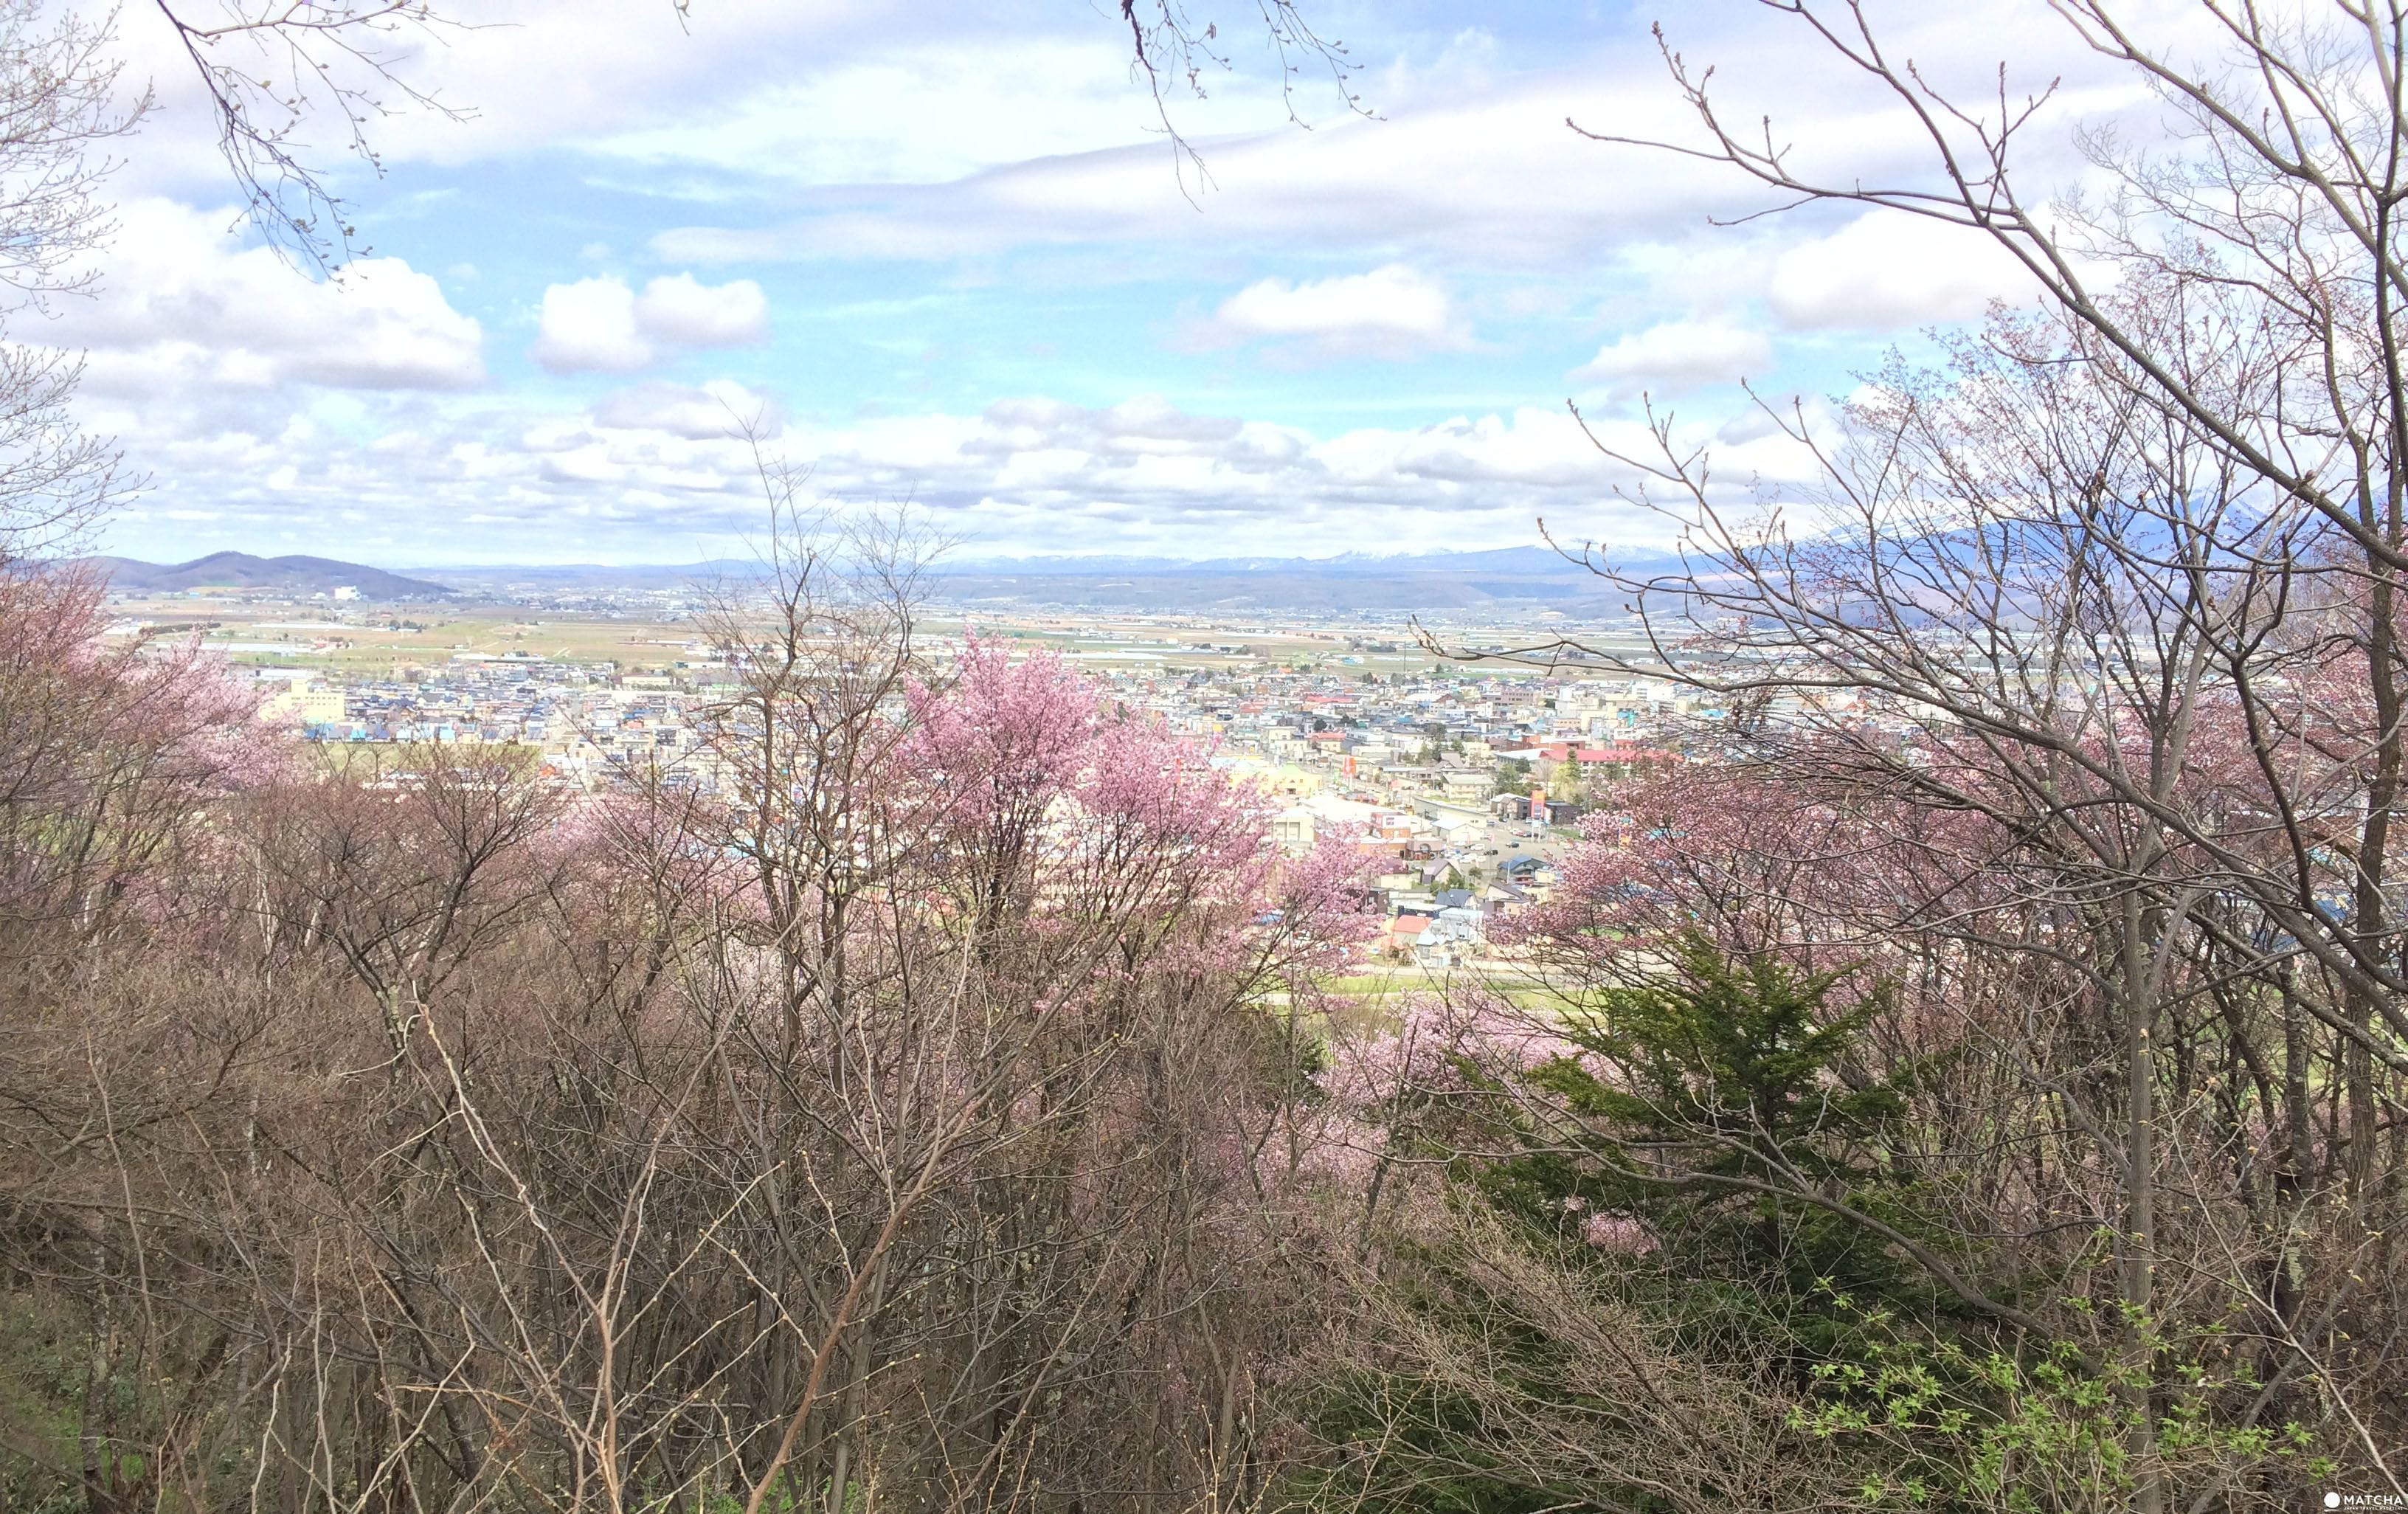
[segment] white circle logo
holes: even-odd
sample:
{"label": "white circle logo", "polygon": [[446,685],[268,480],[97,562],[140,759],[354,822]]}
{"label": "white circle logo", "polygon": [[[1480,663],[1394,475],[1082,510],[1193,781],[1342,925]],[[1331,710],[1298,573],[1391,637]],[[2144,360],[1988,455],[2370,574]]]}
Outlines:
{"label": "white circle logo", "polygon": [[2334,1491],[2329,1491],[2324,1494],[2323,1503],[2325,1507],[2330,1509],[2339,1507],[2342,1502],[2342,1498],[2339,1492]]}

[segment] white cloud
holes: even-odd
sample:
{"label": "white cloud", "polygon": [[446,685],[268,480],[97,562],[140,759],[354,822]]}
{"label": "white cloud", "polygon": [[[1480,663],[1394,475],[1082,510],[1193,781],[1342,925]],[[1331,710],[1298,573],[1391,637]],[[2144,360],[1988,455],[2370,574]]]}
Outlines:
{"label": "white cloud", "polygon": [[[1540,516],[1562,532],[1641,546],[1663,540],[1664,523],[1612,502],[1613,486],[1632,480],[1570,417],[1549,407],[1459,416],[1426,425],[1360,427],[1327,435],[1239,416],[1196,413],[1149,396],[1098,408],[1032,396],[979,411],[837,420],[785,418],[773,450],[813,464],[811,486],[835,506],[878,506],[905,500],[969,552],[1128,552],[1196,556],[1484,546],[1529,540]],[[580,411],[532,413],[487,396],[448,416],[423,407],[286,426],[281,432],[236,416],[154,446],[151,454],[176,475],[179,506],[217,511],[226,530],[265,537],[300,522],[365,551],[371,530],[414,545],[397,562],[466,551],[487,560],[549,561],[606,553],[661,560],[666,552],[712,555],[762,526],[752,450],[731,431],[726,407],[765,401],[756,392],[723,381],[699,387],[635,384]],[[1734,501],[1744,503],[1750,475],[1802,477],[1803,465],[1774,437],[1720,449]],[[1635,422],[1597,422],[1608,444],[1643,455],[1652,441]],[[473,547],[453,542],[461,521],[475,523]],[[1712,432],[1690,426],[1682,440],[1704,442]]]}
{"label": "white cloud", "polygon": [[[596,7],[593,0],[452,0],[439,28],[394,27],[375,50],[400,79],[460,109],[455,113],[401,108],[374,122],[371,135],[383,162],[452,167],[562,148],[592,166],[643,174],[648,191],[705,194],[733,179],[795,183],[941,181],[1010,162],[1156,140],[1152,96],[1131,75],[1126,28],[1110,13],[1019,11],[942,1],[904,10],[871,0],[718,0],[688,9],[666,4]],[[129,11],[122,28],[128,79],[160,91],[134,170],[160,188],[222,183],[208,102],[178,35],[148,8]],[[1181,103],[1182,125],[1202,138],[1284,123],[1277,65],[1241,56],[1240,71],[1211,81],[1211,98]],[[282,78],[285,58],[235,37],[226,65]],[[341,82],[378,93],[363,69],[340,70]]]}
{"label": "white cloud", "polygon": [[1197,335],[1207,341],[1303,338],[1313,350],[1331,355],[1355,353],[1394,356],[1465,345],[1469,339],[1445,287],[1407,265],[1388,264],[1369,272],[1298,282],[1274,277],[1255,282],[1225,300]]}
{"label": "white cloud", "polygon": [[225,231],[229,218],[155,199],[139,199],[120,209],[121,237],[106,261],[106,276],[96,298],[61,302],[56,325],[24,335],[91,353],[86,388],[102,397],[140,397],[196,387],[257,391],[296,383],[356,389],[457,389],[482,382],[481,330],[477,321],[452,309],[437,281],[397,258],[365,258],[351,265],[338,281],[312,281],[261,247],[245,248]]}
{"label": "white cloud", "polygon": [[689,273],[652,279],[639,296],[618,277],[606,275],[547,287],[542,299],[538,338],[530,355],[552,372],[630,372],[651,366],[673,349],[725,347],[762,340],[767,335],[767,303],[759,284],[745,279],[716,286],[700,284]]}
{"label": "white cloud", "polygon": [[1847,328],[1879,330],[1977,318],[1992,300],[2020,301],[2035,293],[2028,273],[1985,234],[1899,211],[1877,210],[1860,216],[1834,234],[1791,247],[1775,260],[1766,301],[1785,324],[1799,328]]}
{"label": "white cloud", "polygon": [[652,238],[653,254],[674,262],[891,258],[939,262],[1025,247],[1099,242],[1157,243],[1174,227],[1184,243],[1241,248],[1270,240],[1313,250],[1383,248],[1426,261],[1532,266],[1588,257],[1651,227],[1695,224],[1703,211],[1737,208],[1736,185],[1690,174],[1669,181],[1564,129],[1568,112],[1596,120],[1602,94],[1565,79],[1547,79],[1493,95],[1399,112],[1379,121],[1338,120],[1308,134],[1283,127],[1211,144],[1205,153],[1213,187],[1192,206],[1159,145],[1121,146],[1002,166],[942,186],[898,184],[874,191],[800,198],[799,216],[784,224],[672,227]]}
{"label": "white cloud", "polygon": [[[1092,123],[1075,151],[1057,146],[968,166],[993,134],[972,126],[967,147],[929,146],[931,131],[959,119],[933,109],[926,123],[894,128],[913,152],[953,153],[964,177],[941,183],[937,163],[914,172],[796,151],[791,221],[678,228],[655,236],[653,252],[670,261],[888,258],[943,261],[1025,247],[1100,242],[1369,250],[1427,268],[1544,267],[1592,269],[1637,243],[1727,238],[1706,219],[1763,210],[1771,197],[1744,175],[1682,164],[1656,151],[1590,141],[1566,126],[1643,139],[1689,138],[1697,127],[1640,27],[1622,20],[1576,27],[1552,16],[1537,22],[1557,66],[1506,75],[1480,60],[1479,38],[1463,40],[1430,69],[1367,73],[1361,89],[1380,118],[1335,117],[1304,133],[1283,124],[1237,130],[1202,143],[1213,187],[1191,208],[1161,149]],[[1929,171],[1929,149],[1909,113],[1825,50],[1802,47],[1794,24],[1689,7],[1677,27],[1676,44],[1714,66],[1718,96],[1735,117],[1769,110],[1798,170],[1842,183],[1914,181]],[[1962,98],[1977,100],[1996,89],[1996,36],[2018,36],[2017,83],[2064,82],[2053,107],[2019,136],[2019,159],[2039,182],[2055,182],[2084,169],[2066,130],[2080,113],[2103,118],[2146,101],[2117,77],[2038,0],[2000,0],[1985,27],[1970,28],[1945,7],[1888,7],[1884,38]],[[696,137],[651,138],[661,166],[681,162],[724,170],[738,159]],[[763,97],[752,123],[768,132],[778,112]]]}
{"label": "white cloud", "polygon": [[764,440],[774,439],[783,427],[782,411],[770,397],[732,381],[715,380],[696,387],[655,382],[615,391],[596,401],[590,413],[595,425],[609,429],[659,431],[688,440],[728,438],[751,426]]}
{"label": "white cloud", "polygon": [[626,372],[646,367],[655,359],[654,347],[637,330],[636,296],[624,281],[612,275],[549,286],[542,296],[538,337],[530,353],[542,367],[556,372],[590,370]]}
{"label": "white cloud", "polygon": [[1656,324],[1640,332],[1627,334],[1600,349],[1594,360],[1570,374],[1574,381],[1599,383],[1617,398],[1644,391],[1669,395],[1762,373],[1771,362],[1770,343],[1762,332],[1720,322],[1678,321]]}
{"label": "white cloud", "polygon": [[[808,55],[783,78],[752,91],[719,91],[695,107],[632,128],[608,130],[581,146],[594,156],[652,167],[700,170],[786,183],[941,183],[1003,165],[1150,141],[1160,130],[1150,94],[1131,79],[1126,32],[1111,26],[1081,26],[1066,36],[1037,36],[1023,17],[1008,36],[947,35],[915,24],[916,36],[881,38],[854,56]],[[1272,77],[1251,71],[1216,81],[1208,100],[1179,102],[1183,129],[1198,135],[1266,130],[1286,123],[1285,109]],[[1313,109],[1309,92],[1299,91],[1298,105]]]}
{"label": "white cloud", "polygon": [[[903,260],[781,287],[781,298],[943,303],[960,321],[878,330],[861,371],[781,352],[746,369],[776,374],[803,413],[764,412],[832,496],[918,499],[982,550],[1208,552],[1464,544],[1526,538],[1531,518],[1598,523],[1618,471],[1563,414],[1490,397],[1556,393],[1564,321],[1510,304],[1536,288],[1584,312],[1622,297],[1614,281],[1656,279],[1655,309],[1696,314],[1612,339],[1579,375],[1612,388],[1678,388],[1755,372],[1765,342],[1736,311],[1763,311],[1794,327],[1879,327],[1976,312],[1991,283],[1968,272],[1964,245],[1917,251],[1879,227],[1796,219],[1708,230],[1706,215],[1763,209],[1754,186],[1564,129],[1670,137],[1691,126],[1636,22],[1487,20],[1503,40],[1466,35],[1433,65],[1381,70],[1388,43],[1426,56],[1445,27],[1373,38],[1362,92],[1382,118],[1287,126],[1254,60],[1181,119],[1198,138],[1216,186],[1188,203],[1109,16],[1071,19],[1052,37],[954,0],[906,13],[861,0],[711,0],[683,35],[671,10],[601,24],[588,0],[460,0],[470,26],[417,57],[473,121],[415,114],[376,128],[388,158],[423,167],[518,160],[505,171],[462,174],[460,245],[477,245],[496,292],[613,268],[644,243],[671,270],[748,258]],[[149,265],[125,288],[152,290],[117,327],[69,310],[62,334],[98,329],[90,394],[179,503],[266,541],[299,530],[400,562],[446,551],[532,560],[601,550],[658,560],[695,537],[751,526],[757,493],[725,412],[765,397],[733,383],[636,383],[566,410],[521,396],[407,393],[478,382],[480,331],[408,265],[380,260],[335,299],[202,227],[198,260],[130,218],[122,252]],[[1032,397],[985,405],[1002,385],[1078,391],[1144,382],[1237,392],[1203,363],[1149,370],[1110,340],[1143,324],[1128,312],[1182,277],[1202,343],[1259,342],[1266,357],[1407,353],[1484,343],[1481,364],[1421,369],[1429,396],[1246,380],[1254,416],[1378,415],[1394,423],[1337,432],[1140,399],[1100,408]],[[1846,73],[1801,58],[1794,28],[1699,11],[1676,36],[1749,113],[1769,104],[1809,170],[1885,182],[1924,171],[1928,152]],[[750,281],[707,285],[691,273],[653,281],[580,278],[545,291],[535,355],[558,371],[639,374],[693,351],[766,338],[768,301]],[[2018,67],[2070,86],[2025,139],[2042,180],[2080,172],[2061,127],[2095,101],[2103,66],[2044,22],[2047,0],[2012,0],[1986,29],[1936,8],[1882,0],[1899,14],[1897,47],[1965,92],[1988,86],[1998,34],[2034,30]],[[477,218],[519,217],[521,175],[566,156],[577,182],[538,220],[557,245],[546,253]],[[1779,436],[1746,421],[1725,429],[1721,477],[1789,477]],[[1054,298],[1068,270],[1150,288],[1125,301]],[[185,132],[180,183],[223,184],[208,131]],[[189,69],[164,43],[129,68],[176,93]],[[1837,339],[1782,353],[1830,367],[1864,344]],[[845,419],[857,396],[936,413]],[[1646,437],[1598,422],[1612,444],[1644,453]],[[136,146],[163,147],[172,107]],[[1513,72],[1540,46],[1555,67]],[[725,224],[654,234],[708,215]]]}
{"label": "white cloud", "polygon": [[635,307],[636,324],[645,334],[659,340],[687,347],[715,348],[758,342],[767,335],[767,304],[760,285],[747,279],[715,286],[702,285],[690,273],[651,280]]}

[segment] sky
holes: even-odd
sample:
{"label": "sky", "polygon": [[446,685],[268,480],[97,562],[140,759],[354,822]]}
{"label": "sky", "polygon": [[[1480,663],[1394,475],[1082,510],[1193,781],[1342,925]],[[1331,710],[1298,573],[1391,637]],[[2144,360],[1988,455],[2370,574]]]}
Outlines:
{"label": "sky", "polygon": [[[1478,549],[1558,537],[1640,546],[1671,534],[1567,409],[1615,447],[1644,450],[1643,405],[1668,411],[1728,486],[1772,494],[1811,484],[1811,469],[1741,389],[1803,402],[1816,424],[1892,347],[1928,356],[1933,335],[2025,294],[2011,266],[1977,238],[1894,214],[1826,207],[1727,224],[1770,205],[1762,191],[1694,160],[1587,140],[1568,127],[1679,138],[1695,135],[1648,30],[1656,19],[1751,120],[1769,109],[1809,163],[1870,178],[1928,171],[1896,113],[1753,4],[1303,4],[1355,65],[1344,84],[1307,69],[1287,92],[1249,4],[1189,0],[1193,16],[1219,22],[1228,65],[1170,108],[1201,169],[1172,148],[1115,12],[1098,0],[891,6],[842,0],[470,0],[448,9],[466,25],[395,40],[394,69],[454,113],[400,107],[368,124],[380,173],[341,154],[333,120],[307,126],[367,250],[334,280],[286,262],[245,228],[190,73],[145,7],[121,20],[128,87],[148,81],[159,98],[110,186],[119,224],[95,294],[12,336],[84,350],[83,423],[117,437],[149,487],[107,526],[106,550],[169,562],[220,550],[316,554],[391,567],[552,562],[683,563],[741,551],[767,525],[756,461],[808,471],[807,493],[832,511],[908,510],[966,558],[1116,554],[1187,558]],[[2017,87],[2063,80],[2030,148],[2035,175],[2078,176],[2071,127],[2137,109],[2136,91],[2067,47],[2039,0],[1875,6],[1899,49],[1948,83],[1993,89],[2002,49],[2015,47]]]}

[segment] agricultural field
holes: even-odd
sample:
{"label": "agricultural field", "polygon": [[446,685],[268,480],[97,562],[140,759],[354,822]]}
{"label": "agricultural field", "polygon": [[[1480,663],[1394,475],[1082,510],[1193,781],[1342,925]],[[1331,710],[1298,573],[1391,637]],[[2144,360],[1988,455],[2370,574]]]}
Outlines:
{"label": "agricultural field", "polygon": [[[695,620],[680,611],[562,611],[509,603],[367,605],[179,594],[113,600],[117,635],[198,636],[238,666],[312,668],[335,677],[377,678],[439,664],[462,654],[523,654],[559,662],[615,664],[623,674],[666,673],[703,651]],[[922,622],[932,640],[950,642],[969,634],[1059,654],[1093,673],[1168,669],[1229,675],[1281,668],[1426,675],[1449,667],[1405,642],[1386,641],[1368,648],[1342,633],[1298,627],[1234,628],[1192,619],[1072,618],[1056,615],[1010,616],[943,612],[930,614]]]}
{"label": "agricultural field", "polygon": [[227,600],[179,596],[153,600],[126,598],[112,605],[118,635],[195,636],[239,666],[308,668],[335,676],[372,678],[444,663],[458,654],[527,654],[560,662],[617,664],[622,671],[635,673],[664,670],[688,658],[696,635],[692,624],[590,613],[536,613],[520,605],[423,606],[330,611],[322,604]]}

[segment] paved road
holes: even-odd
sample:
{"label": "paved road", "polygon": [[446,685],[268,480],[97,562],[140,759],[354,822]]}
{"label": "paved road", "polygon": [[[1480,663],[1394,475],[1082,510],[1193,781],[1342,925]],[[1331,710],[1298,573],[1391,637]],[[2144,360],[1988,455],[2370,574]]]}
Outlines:
{"label": "paved road", "polygon": [[1522,834],[1522,827],[1493,823],[1482,829],[1480,840],[1472,850],[1480,855],[1480,861],[1492,869],[1508,858],[1517,855],[1531,856],[1558,866],[1568,852],[1579,843],[1558,830],[1551,829],[1543,837],[1532,838]]}

